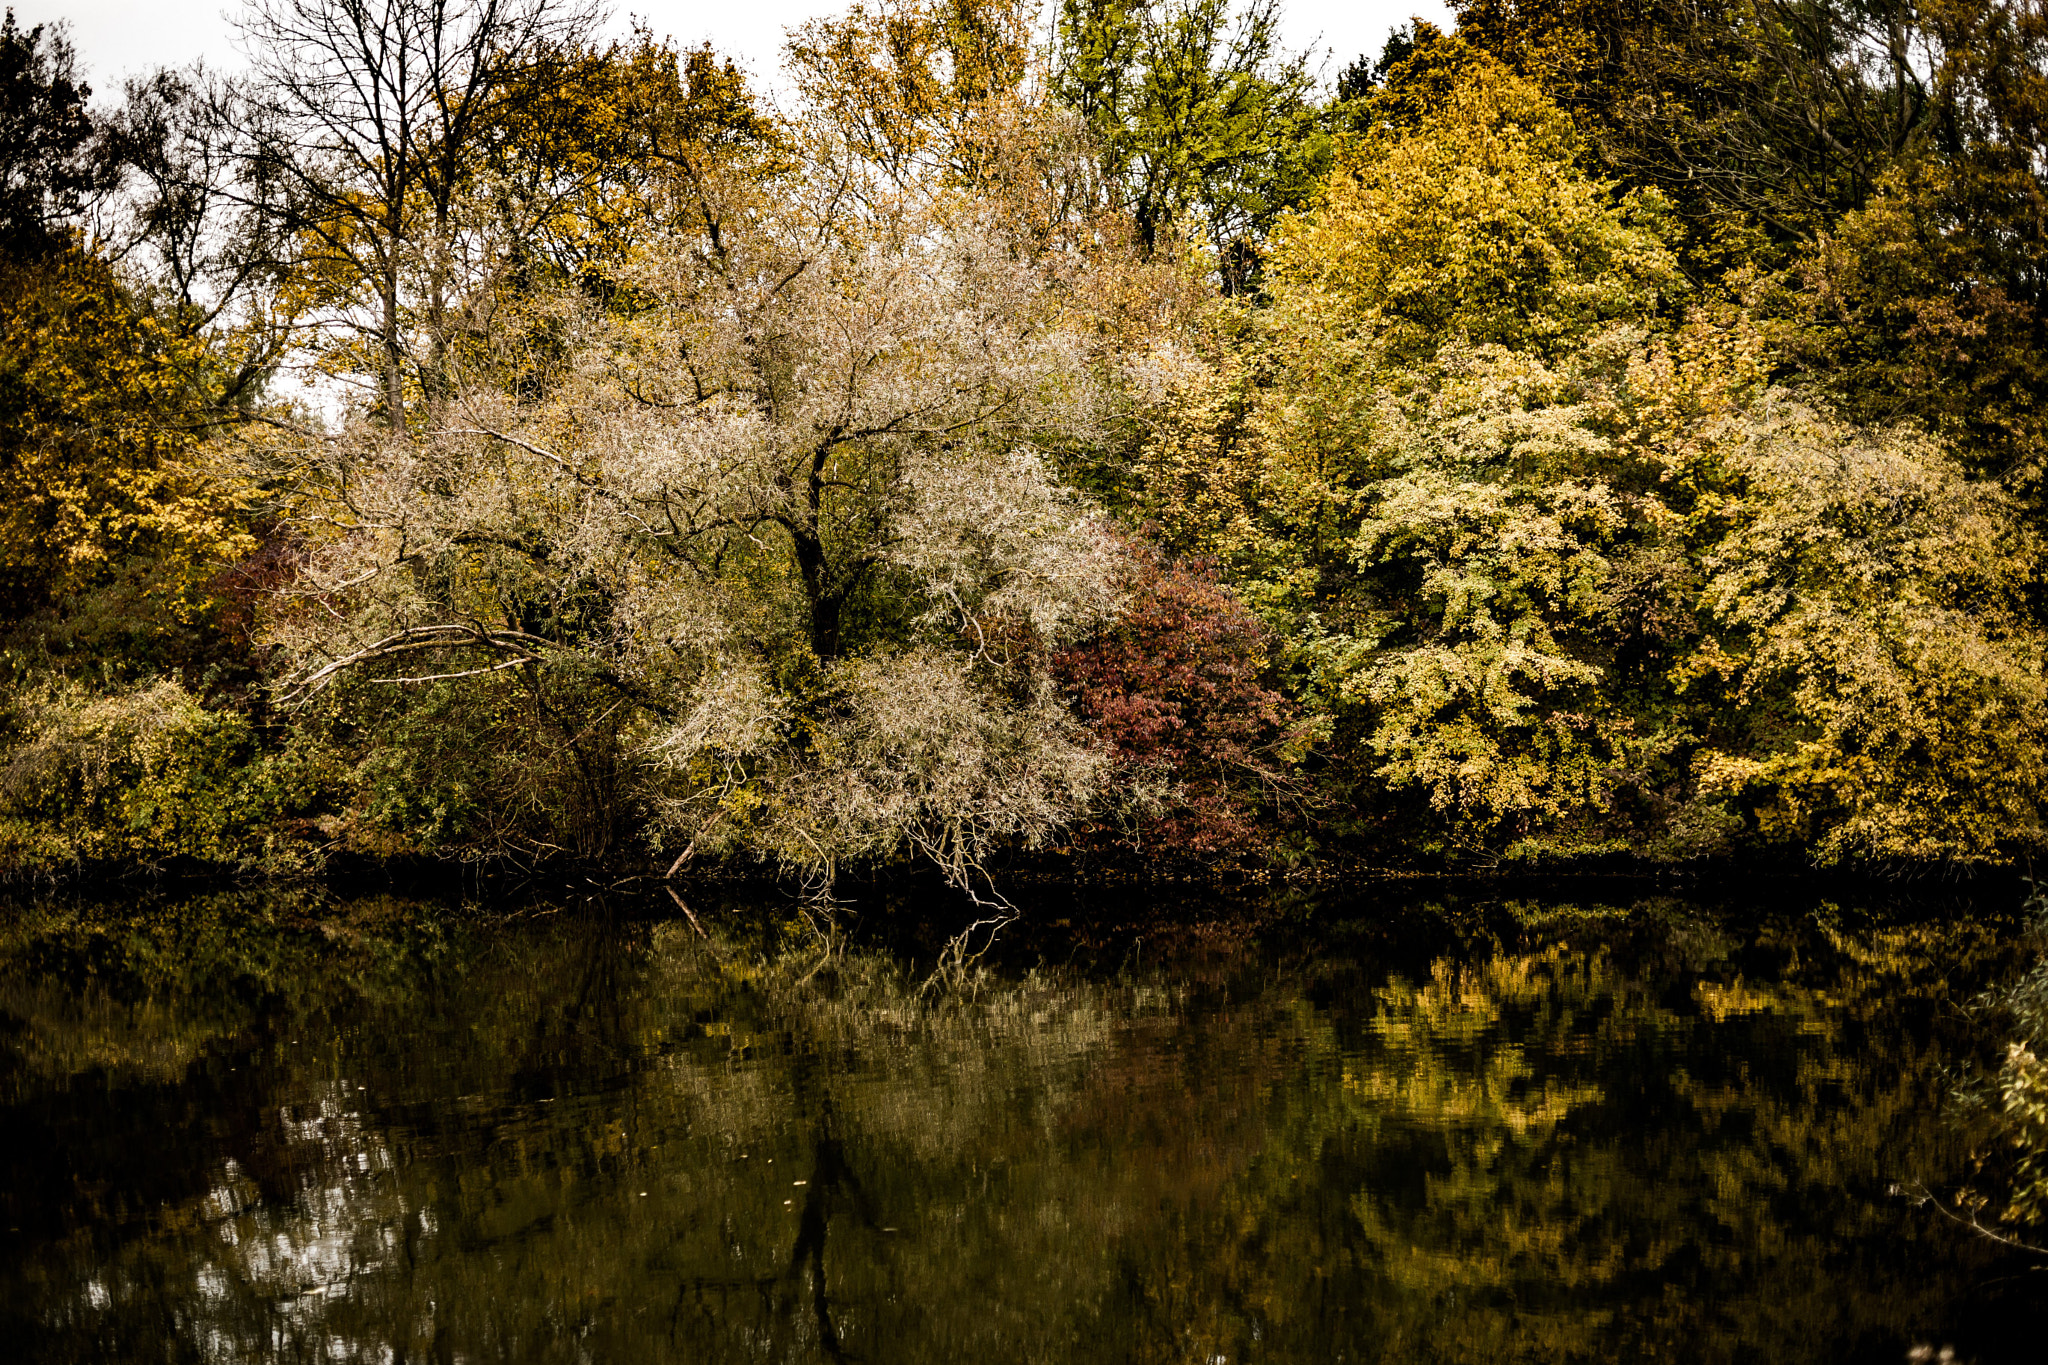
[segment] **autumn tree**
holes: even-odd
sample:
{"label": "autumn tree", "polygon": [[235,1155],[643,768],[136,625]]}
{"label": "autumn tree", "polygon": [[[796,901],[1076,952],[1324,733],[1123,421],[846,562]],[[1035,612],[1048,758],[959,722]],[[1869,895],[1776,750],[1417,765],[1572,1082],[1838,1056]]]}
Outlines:
{"label": "autumn tree", "polygon": [[2015,480],[2037,502],[2045,446],[2030,396],[2042,378],[2040,155],[2044,110],[2044,19],[2034,3],[1854,3],[1754,0],[1676,7],[1594,0],[1467,0],[1459,5],[1458,42],[1487,52],[1538,82],[1579,120],[1602,172],[1663,192],[1684,231],[1673,242],[1695,279],[1727,279],[1779,322],[1780,359],[1809,389],[1867,421],[1911,416],[1945,432],[1975,470]]}
{"label": "autumn tree", "polygon": [[[592,18],[589,11],[544,0],[466,0],[457,4],[404,0],[255,0],[239,22],[253,59],[253,104],[236,111],[228,129],[253,179],[287,186],[292,227],[308,244],[299,268],[332,309],[335,323],[370,346],[363,367],[376,374],[388,426],[404,431],[409,376],[431,397],[446,383],[449,312],[458,289],[456,204],[489,129],[507,119],[511,102],[534,95],[532,83],[514,78],[525,62],[550,45],[579,43]],[[416,354],[409,325],[415,313],[424,320],[423,354]]]}
{"label": "autumn tree", "polygon": [[184,342],[134,301],[105,263],[82,253],[67,253],[35,263],[0,262],[0,437],[0,578],[7,617],[17,620],[133,569],[153,580],[178,612],[194,607],[203,582],[247,550],[231,494],[213,479],[198,459],[186,373],[197,364]]}
{"label": "autumn tree", "polygon": [[[294,661],[283,696],[361,720],[438,710],[437,728],[530,753],[535,712],[561,714],[558,761],[615,772],[605,809],[650,820],[667,850],[748,854],[823,876],[841,862],[923,853],[962,882],[1002,842],[1042,839],[1089,803],[1103,768],[1045,668],[1048,652],[1114,608],[1113,552],[1090,507],[1055,479],[1047,448],[1085,435],[1113,402],[1092,329],[1079,326],[1000,216],[953,197],[856,202],[830,155],[764,174],[760,148],[705,160],[622,279],[644,305],[626,316],[566,300],[575,341],[545,401],[521,405],[482,386],[452,400],[446,423],[413,447],[388,447],[361,431],[299,453],[318,473],[300,495],[309,559],[277,637]],[[367,760],[394,764],[393,793],[434,781],[402,747]]]}
{"label": "autumn tree", "polygon": [[789,135],[756,101],[736,66],[706,47],[681,51],[640,28],[628,42],[549,46],[531,55],[505,78],[525,88],[492,124],[475,153],[475,167],[465,188],[466,214],[491,236],[501,257],[493,280],[511,294],[569,284],[594,297],[612,299],[622,288],[620,272],[635,250],[646,245],[714,169],[743,158],[756,174],[771,175],[788,166]]}
{"label": "autumn tree", "polygon": [[[1046,52],[1033,38],[1034,7],[1014,0],[962,3],[945,0],[889,0],[855,6],[842,16],[812,21],[792,32],[786,58],[802,101],[796,118],[809,135],[833,146],[857,193],[881,201],[901,195],[927,199],[936,194],[992,205],[1017,227],[1016,243],[1105,301],[1125,289],[1137,300],[1153,297],[1158,279],[1133,284],[1128,243],[1134,229],[1120,195],[1105,175],[1094,131],[1058,94]],[[1089,269],[1074,269],[1076,258],[1088,259]]]}
{"label": "autumn tree", "polygon": [[1255,859],[1266,851],[1277,824],[1274,808],[1297,796],[1291,768],[1302,735],[1292,730],[1293,707],[1267,682],[1274,642],[1263,624],[1220,584],[1213,564],[1175,562],[1142,541],[1126,540],[1118,577],[1123,599],[1118,613],[1055,657],[1051,666],[1080,716],[1116,768],[1119,800],[1069,837],[1082,854],[1112,858],[1135,850],[1158,864],[1204,864],[1230,858]]}
{"label": "autumn tree", "polygon": [[[21,623],[37,617],[34,641],[86,630],[115,669],[131,633],[149,636],[185,622],[205,602],[204,582],[247,549],[233,494],[199,465],[196,418],[209,397],[195,379],[207,366],[202,347],[127,286],[104,253],[84,236],[84,214],[109,184],[107,151],[84,107],[90,91],[76,78],[69,44],[40,28],[21,32],[10,15],[0,30],[0,100],[4,100],[5,166],[0,168],[0,616],[12,646],[30,645]],[[106,591],[128,603],[106,619]],[[45,614],[60,609],[73,619],[66,627]]]}
{"label": "autumn tree", "polygon": [[948,180],[957,184],[987,183],[1003,158],[1005,126],[1043,96],[1043,76],[1032,43],[1030,7],[1005,0],[939,0],[938,4],[883,0],[855,5],[842,15],[814,20],[792,30],[787,50],[789,66],[813,119],[845,142],[848,150],[899,188]]}
{"label": "autumn tree", "polygon": [[1753,848],[1806,849],[1824,858],[1997,860],[2039,840],[2041,641],[2024,608],[2037,552],[2003,489],[1973,480],[1942,441],[1910,426],[1858,427],[1771,384],[1772,362],[1758,322],[1730,305],[1686,302],[1657,195],[1620,196],[1584,174],[1574,128],[1528,79],[1483,64],[1413,130],[1394,129],[1339,172],[1318,207],[1282,232],[1270,255],[1275,304],[1212,367],[1189,370],[1152,446],[1153,496],[1176,543],[1220,554],[1242,593],[1289,644],[1282,664],[1327,724],[1356,808],[1413,848],[1538,857],[1609,850],[1678,858]]}

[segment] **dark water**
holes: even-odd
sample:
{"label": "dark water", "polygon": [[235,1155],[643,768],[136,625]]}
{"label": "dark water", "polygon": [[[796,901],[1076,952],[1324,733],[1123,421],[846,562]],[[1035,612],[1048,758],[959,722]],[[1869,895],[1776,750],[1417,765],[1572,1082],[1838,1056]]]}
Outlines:
{"label": "dark water", "polygon": [[918,991],[932,964],[905,946],[821,948],[789,907],[764,912],[710,953],[685,923],[586,910],[497,921],[431,905],[297,893],[107,906],[0,906],[0,1357],[44,1361],[1636,1361],[1893,1361],[1924,1343],[1985,1362],[2048,1359],[2048,1278],[1909,1197],[1963,1175],[1973,1134],[1945,1103],[1947,1073],[1986,1045],[1964,1006],[2013,963],[2012,926],[1875,918],[1833,905],[1734,913],[1675,903],[1324,906],[1183,933],[1096,933],[1086,907],[1038,907],[1067,928],[1011,929],[1006,959],[959,992]]}

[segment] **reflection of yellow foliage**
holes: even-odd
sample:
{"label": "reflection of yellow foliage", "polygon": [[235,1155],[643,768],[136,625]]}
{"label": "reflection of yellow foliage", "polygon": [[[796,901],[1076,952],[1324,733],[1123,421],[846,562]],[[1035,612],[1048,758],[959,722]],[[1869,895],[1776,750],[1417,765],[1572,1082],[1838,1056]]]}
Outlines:
{"label": "reflection of yellow foliage", "polygon": [[[1758,988],[1739,980],[1727,984],[1702,981],[1695,985],[1695,995],[1708,1016],[1717,1024],[1739,1015],[1792,1011],[1802,1002],[1798,995],[1778,986]],[[1810,1017],[1797,1024],[1800,1031],[1825,1032],[1825,1025]]]}
{"label": "reflection of yellow foliage", "polygon": [[[1041,970],[945,997],[921,992],[901,961],[817,938],[800,922],[765,952],[721,938],[715,960],[689,926],[494,925],[486,944],[456,938],[397,989],[354,993],[348,1036],[421,1029],[440,1039],[431,1080],[392,1048],[279,1057],[267,1173],[225,1151],[113,1253],[82,1236],[49,1249],[45,1301],[100,1330],[146,1320],[169,1295],[213,1341],[286,1326],[361,1356],[562,1337],[605,1359],[748,1356],[809,1337],[815,1300],[791,1260],[829,1137],[852,1178],[816,1205],[828,1232],[820,1280],[849,1353],[906,1361],[1096,1357],[1134,1362],[1353,1356],[1491,1363],[1684,1358],[1810,1360],[1836,1321],[1909,1331],[1936,1296],[1913,1254],[1874,1258],[1871,1275],[1842,1276],[1842,1251],[1928,1234],[1867,1192],[1943,1154],[1926,1040],[1865,1025],[1894,1016],[1901,992],[1929,999],[1950,966],[1993,944],[1970,929],[1768,929],[1751,942],[1788,965],[1779,979],[1727,979],[1737,945],[1696,921],[1561,914],[1551,943],[1525,912],[1514,944],[1449,952],[1411,980],[1333,957],[1221,993],[1200,964],[1106,982]],[[288,961],[292,1019],[334,1018],[325,958]],[[381,923],[333,916],[364,943],[323,948],[347,961],[376,943]],[[1641,1123],[1627,1109],[1642,1084],[1669,1086]],[[624,1063],[586,1090],[574,1062]],[[553,1100],[529,1098],[535,1073],[569,1081]],[[427,1085],[445,1087],[433,1124],[417,1122]],[[1727,1063],[1712,1080],[1687,1072],[1694,1061]]]}
{"label": "reflection of yellow foliage", "polygon": [[221,1029],[212,1021],[192,1021],[160,1001],[147,1000],[130,1005],[101,995],[81,996],[69,991],[10,983],[0,987],[0,1008],[23,1026],[10,1045],[13,1055],[30,1074],[54,1078],[99,1071],[161,1083],[178,1080],[206,1048],[219,1041]]}
{"label": "reflection of yellow foliage", "polygon": [[1538,956],[1490,959],[1477,965],[1442,958],[1433,966],[1431,981],[1418,987],[1397,979],[1375,993],[1381,1005],[1370,1026],[1385,1051],[1370,1071],[1360,1061],[1345,1065],[1343,1088],[1399,1121],[1425,1120],[1464,1127],[1497,1126],[1516,1141],[1545,1134],[1579,1106],[1601,1100],[1599,1087],[1566,1083],[1537,1071],[1520,1043],[1504,1035],[1504,1010],[1547,997],[1562,976],[1579,970],[1558,948]]}

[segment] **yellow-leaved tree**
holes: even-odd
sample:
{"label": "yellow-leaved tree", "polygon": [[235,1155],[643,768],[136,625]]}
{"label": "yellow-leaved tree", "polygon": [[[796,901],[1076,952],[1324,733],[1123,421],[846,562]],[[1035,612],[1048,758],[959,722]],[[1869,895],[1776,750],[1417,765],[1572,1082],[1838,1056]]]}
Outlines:
{"label": "yellow-leaved tree", "polygon": [[1998,488],[1971,480],[1938,441],[1912,428],[1863,429],[1770,382],[1771,360],[1737,300],[1690,296],[1668,245],[1664,202],[1652,193],[1623,194],[1584,173],[1570,121],[1531,82],[1481,58],[1421,117],[1352,145],[1318,203],[1274,234],[1269,309],[1221,311],[1208,355],[1164,354],[1144,494],[1173,542],[1221,557],[1243,595],[1287,641],[1291,685],[1322,716],[1330,771],[1360,829],[1453,853],[1542,857],[1616,850],[1684,858],[1761,845],[1808,849],[1823,858],[1997,859],[2040,836],[2041,645],[2020,608],[2037,550]]}
{"label": "yellow-leaved tree", "polygon": [[237,490],[206,462],[197,437],[204,429],[201,397],[193,392],[193,375],[206,369],[201,343],[178,335],[128,292],[106,263],[83,249],[67,248],[36,260],[0,262],[0,621],[15,624],[59,608],[75,618],[94,595],[114,590],[126,603],[119,614],[137,631],[169,629],[205,607],[208,580],[253,550]]}

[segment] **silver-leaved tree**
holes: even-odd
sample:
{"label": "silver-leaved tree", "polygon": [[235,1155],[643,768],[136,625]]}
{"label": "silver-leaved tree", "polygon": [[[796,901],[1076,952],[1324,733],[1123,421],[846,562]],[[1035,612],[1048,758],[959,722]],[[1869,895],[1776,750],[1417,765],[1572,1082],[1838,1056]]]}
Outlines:
{"label": "silver-leaved tree", "polygon": [[1096,797],[1105,769],[1047,676],[1048,655],[1115,612],[1118,550],[1090,503],[1055,479],[1051,452],[1091,442],[1114,413],[1113,362],[1087,300],[1108,267],[1085,247],[1022,236],[969,188],[905,191],[868,176],[825,128],[743,155],[674,158],[659,221],[604,299],[573,291],[536,303],[495,354],[487,344],[410,436],[368,416],[332,438],[285,443],[267,454],[287,471],[301,567],[270,628],[288,662],[280,697],[338,735],[368,796],[358,819],[429,847],[484,856],[604,851],[632,827],[652,828],[665,855],[747,853],[818,878],[845,861],[923,854],[963,886],[998,842],[1032,843],[1071,819]]}

